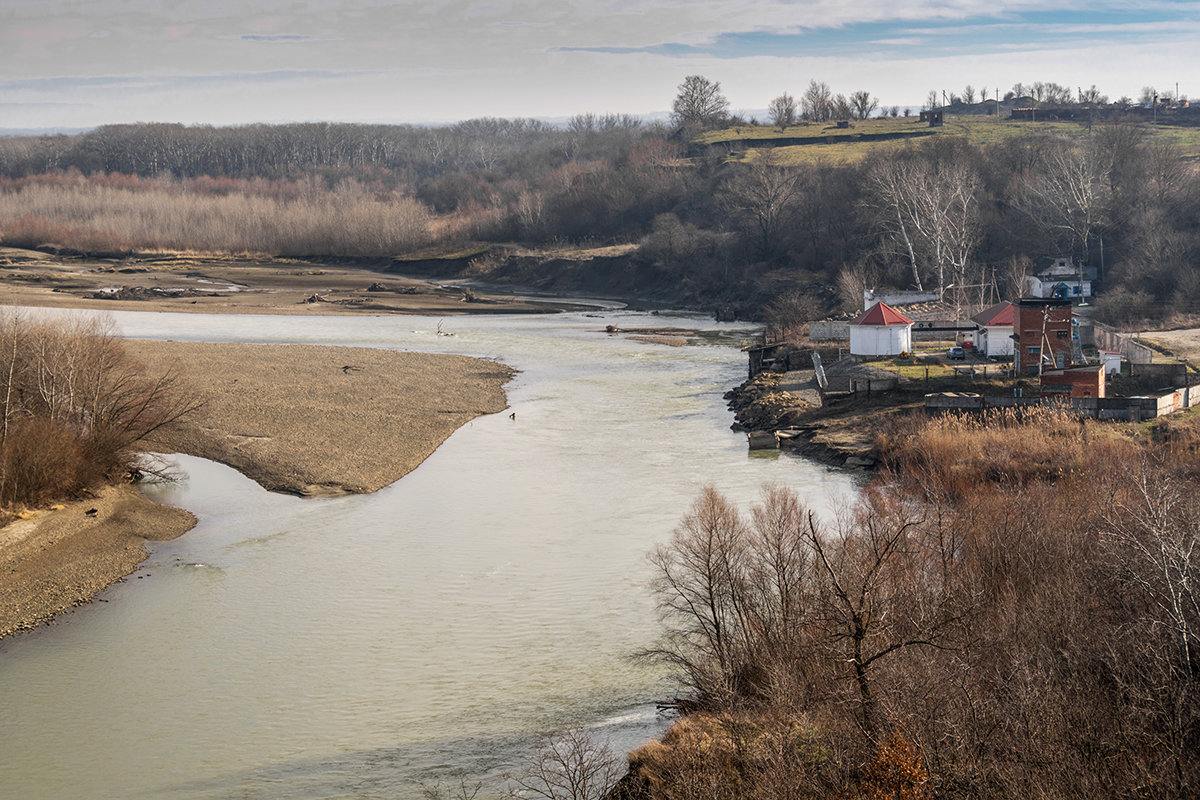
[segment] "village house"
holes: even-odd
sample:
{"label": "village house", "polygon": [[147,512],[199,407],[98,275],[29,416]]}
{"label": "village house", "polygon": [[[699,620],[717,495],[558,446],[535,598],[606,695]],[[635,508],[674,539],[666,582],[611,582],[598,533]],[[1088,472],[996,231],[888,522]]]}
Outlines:
{"label": "village house", "polygon": [[1022,296],[1046,299],[1050,298],[1075,300],[1079,301],[1092,296],[1092,280],[1094,276],[1094,269],[1074,264],[1072,258],[1056,258],[1038,269],[1033,275],[1025,276],[1022,283]]}
{"label": "village house", "polygon": [[859,315],[849,323],[850,354],[860,356],[885,356],[911,352],[913,320],[883,302],[877,302]]}
{"label": "village house", "polygon": [[986,357],[992,358],[1011,357],[1014,352],[1014,343],[1013,339],[1015,310],[1012,302],[1004,302],[992,306],[975,315],[971,319],[977,327],[974,337],[974,346],[977,352]]}

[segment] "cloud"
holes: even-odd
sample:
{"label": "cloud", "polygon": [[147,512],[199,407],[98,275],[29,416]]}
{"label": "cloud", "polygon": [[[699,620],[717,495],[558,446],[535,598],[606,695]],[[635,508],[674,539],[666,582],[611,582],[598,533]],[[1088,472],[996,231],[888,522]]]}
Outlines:
{"label": "cloud", "polygon": [[904,2],[895,12],[901,19],[832,23],[828,20],[793,25],[783,30],[744,29],[719,32],[697,41],[681,38],[635,45],[619,42],[609,44],[559,45],[548,48],[549,52],[625,55],[641,53],[680,58],[740,59],[764,56],[785,57],[833,56],[856,53],[873,57],[908,57],[913,48],[923,47],[965,55],[1060,43],[1099,42],[1127,42],[1137,38],[1159,40],[1164,38],[1180,40],[1200,34],[1195,4],[1174,5],[1158,3],[1152,8],[1140,7],[1130,11],[1104,10],[1013,11],[1002,6],[1000,20],[995,13],[941,20],[922,20],[923,25],[903,18]]}
{"label": "cloud", "polygon": [[292,43],[322,41],[340,41],[342,37],[322,35],[290,34],[240,34],[242,35],[223,36],[218,38],[265,43]]}
{"label": "cloud", "polygon": [[449,68],[428,67],[400,70],[338,70],[324,69],[213,73],[177,75],[124,75],[90,76],[80,75],[0,80],[0,92],[32,92],[64,94],[81,91],[168,91],[254,85],[274,85],[285,84],[301,86],[319,82],[388,78],[399,80],[462,75],[466,70]]}
{"label": "cloud", "polygon": [[[1195,0],[859,0],[428,0],[177,0],[2,0],[8,25],[0,25],[0,94],[6,101],[91,103],[98,111],[55,117],[53,124],[90,124],[99,119],[180,119],[212,122],[302,118],[453,120],[482,114],[562,116],[589,110],[648,113],[666,109],[682,76],[697,71],[721,81],[735,107],[760,108],[783,88],[796,91],[814,77],[842,91],[865,87],[889,103],[915,102],[945,81],[1009,85],[1018,78],[1094,83],[1111,96],[1134,91],[1138,86],[1200,73],[1200,4]],[[44,120],[32,111],[12,115],[11,124],[36,125]]]}

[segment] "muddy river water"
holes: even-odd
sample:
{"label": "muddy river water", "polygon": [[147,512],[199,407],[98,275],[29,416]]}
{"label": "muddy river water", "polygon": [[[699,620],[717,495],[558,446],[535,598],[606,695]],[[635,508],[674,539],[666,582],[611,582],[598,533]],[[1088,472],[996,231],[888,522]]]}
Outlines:
{"label": "muddy river water", "polygon": [[[198,527],[175,541],[157,544],[142,570],[54,625],[0,642],[0,797],[25,798],[419,798],[423,786],[481,780],[494,789],[543,731],[581,724],[622,752],[661,731],[666,724],[653,705],[676,690],[660,670],[629,658],[654,640],[658,624],[648,586],[647,551],[667,537],[707,483],[748,504],[765,481],[795,487],[821,514],[837,507],[855,489],[851,475],[787,455],[748,453],[744,436],[732,432],[722,393],[744,377],[746,329],[693,317],[611,311],[549,315],[431,319],[115,314],[127,336],[202,341],[333,344],[458,353],[499,359],[521,371],[508,387],[510,412],[477,419],[457,432],[416,471],[373,495],[308,500],[268,493],[229,468],[195,458],[178,458],[186,480],[150,492],[197,515]],[[606,325],[699,328],[709,332],[683,348],[605,335]]]}

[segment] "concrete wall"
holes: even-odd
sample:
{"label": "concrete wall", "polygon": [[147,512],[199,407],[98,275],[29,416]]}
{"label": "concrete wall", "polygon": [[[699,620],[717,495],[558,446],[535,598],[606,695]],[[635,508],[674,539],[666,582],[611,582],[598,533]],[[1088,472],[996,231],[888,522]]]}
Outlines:
{"label": "concrete wall", "polygon": [[1158,381],[1160,386],[1178,386],[1187,382],[1187,376],[1186,365],[1181,362],[1167,362],[1163,363],[1130,363],[1130,373],[1132,377],[1146,378]]}
{"label": "concrete wall", "polygon": [[1121,333],[1110,327],[1098,322],[1093,322],[1093,330],[1094,344],[1098,349],[1119,352],[1128,361],[1132,364],[1147,364],[1152,362],[1154,354],[1152,349],[1137,342],[1135,335]]}
{"label": "concrete wall", "polygon": [[899,387],[899,378],[850,378],[842,376],[828,377],[824,389],[830,392],[870,393],[893,391]]}
{"label": "concrete wall", "polygon": [[939,292],[895,291],[888,291],[876,292],[870,289],[864,289],[864,310],[867,310],[879,302],[883,302],[893,307],[917,303],[932,302],[937,302],[940,298]]}
{"label": "concrete wall", "polygon": [[1055,406],[1066,407],[1083,416],[1104,420],[1138,421],[1148,419],[1200,404],[1200,387],[1194,387],[1190,390],[1182,389],[1162,397],[1108,398],[1090,398],[1066,400],[1035,397],[1020,398],[991,396],[987,397],[971,394],[948,394],[926,395],[925,406],[928,412],[953,412],[1001,408],[1012,408],[1042,406]]}
{"label": "concrete wall", "polygon": [[846,340],[850,338],[850,326],[848,321],[825,321],[810,322],[809,329],[810,339],[819,340]]}

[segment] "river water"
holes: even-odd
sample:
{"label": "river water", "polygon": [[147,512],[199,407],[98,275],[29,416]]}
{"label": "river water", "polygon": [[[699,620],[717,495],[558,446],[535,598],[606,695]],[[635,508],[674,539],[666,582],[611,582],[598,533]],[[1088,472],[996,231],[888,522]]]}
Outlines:
{"label": "river water", "polygon": [[[420,798],[423,786],[481,782],[494,789],[544,732],[580,724],[621,752],[660,732],[666,724],[653,705],[676,691],[662,673],[629,657],[652,642],[657,630],[645,554],[670,533],[704,485],[712,484],[740,503],[749,503],[765,481],[794,487],[820,513],[829,513],[855,490],[851,475],[787,455],[748,453],[743,435],[733,433],[722,393],[744,378],[743,329],[698,318],[616,311],[472,318],[220,316],[114,313],[126,336],[183,340],[334,344],[457,353],[499,359],[521,371],[507,389],[512,411],[469,422],[414,472],[376,494],[311,500],[269,493],[229,468],[199,459],[178,457],[186,480],[147,491],[198,516],[198,527],[175,541],[155,545],[143,569],[53,625],[0,642],[0,798]],[[604,325],[702,328],[711,333],[680,349],[604,335]]]}

